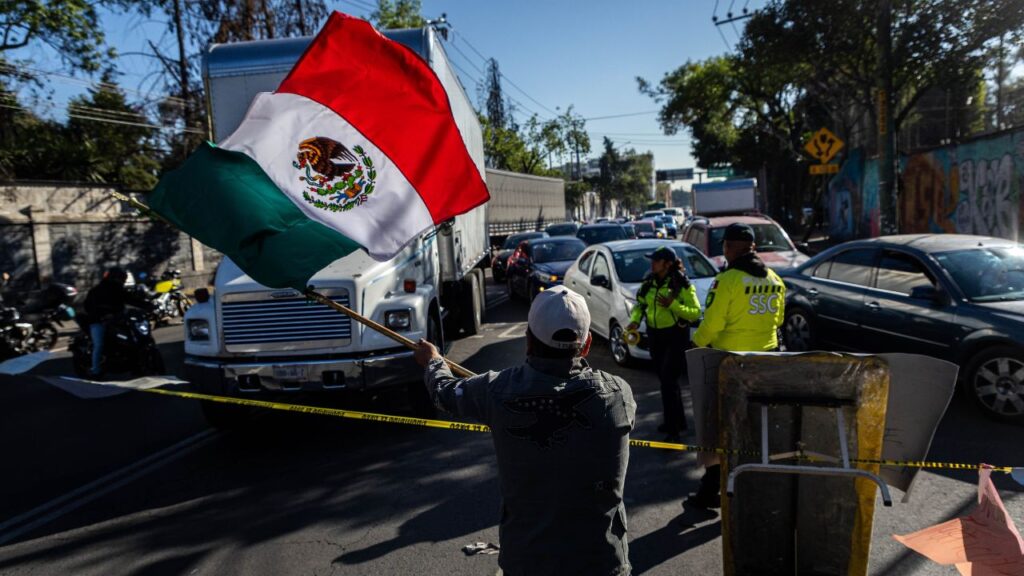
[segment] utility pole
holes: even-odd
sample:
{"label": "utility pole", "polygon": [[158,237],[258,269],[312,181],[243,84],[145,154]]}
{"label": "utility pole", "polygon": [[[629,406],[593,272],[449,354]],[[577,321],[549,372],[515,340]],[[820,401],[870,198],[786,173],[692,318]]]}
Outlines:
{"label": "utility pole", "polygon": [[878,68],[877,115],[879,191],[880,215],[880,229],[883,234],[894,234],[898,232],[898,194],[895,152],[895,141],[896,137],[892,110],[893,96],[892,74],[893,70],[891,21],[892,17],[892,0],[880,0],[878,5],[877,24]]}
{"label": "utility pole", "polygon": [[[191,128],[193,118],[191,93],[189,83],[189,74],[184,36],[184,24],[181,6],[181,0],[173,0],[172,11],[178,49],[178,72],[182,105],[182,117],[185,129]],[[187,158],[189,147],[186,139],[181,151],[183,159]]]}

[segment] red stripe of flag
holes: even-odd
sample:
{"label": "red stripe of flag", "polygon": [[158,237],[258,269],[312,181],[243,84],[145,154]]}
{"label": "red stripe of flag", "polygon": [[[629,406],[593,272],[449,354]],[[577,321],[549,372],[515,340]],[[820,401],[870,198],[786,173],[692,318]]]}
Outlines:
{"label": "red stripe of flag", "polygon": [[407,48],[382,36],[368,22],[335,11],[276,92],[292,93],[309,98],[336,112],[387,155],[416,189],[437,224],[467,211],[489,200],[487,188],[461,137],[454,119],[446,91],[433,71],[422,58]]}

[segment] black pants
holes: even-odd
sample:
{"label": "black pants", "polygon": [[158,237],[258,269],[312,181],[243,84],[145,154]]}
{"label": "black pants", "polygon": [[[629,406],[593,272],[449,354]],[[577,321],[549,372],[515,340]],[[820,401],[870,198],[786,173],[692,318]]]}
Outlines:
{"label": "black pants", "polygon": [[700,485],[696,495],[699,498],[704,499],[713,498],[720,495],[721,487],[721,466],[717,464],[706,468],[703,476],[700,481]]}
{"label": "black pants", "polygon": [[669,434],[678,433],[688,428],[680,391],[680,378],[686,369],[685,351],[689,348],[689,338],[688,329],[676,326],[660,329],[647,329],[651,356],[659,378],[665,426]]}

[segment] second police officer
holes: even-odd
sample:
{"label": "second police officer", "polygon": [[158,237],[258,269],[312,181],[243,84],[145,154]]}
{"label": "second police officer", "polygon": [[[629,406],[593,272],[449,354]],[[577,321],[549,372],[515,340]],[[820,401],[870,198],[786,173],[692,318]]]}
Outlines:
{"label": "second police officer", "polygon": [[[723,254],[728,263],[727,269],[717,275],[707,295],[703,320],[693,336],[693,343],[698,346],[733,352],[766,352],[777,351],[779,347],[777,332],[784,319],[785,283],[756,255],[753,229],[746,224],[734,223],[726,228],[723,241]],[[720,499],[720,465],[707,466],[698,492],[686,500],[683,505],[702,508],[718,508]]]}
{"label": "second police officer", "polygon": [[670,247],[663,246],[645,256],[651,259],[651,271],[637,292],[637,304],[633,307],[627,331],[636,331],[641,320],[645,321],[651,356],[659,378],[663,408],[664,422],[658,430],[667,434],[666,441],[678,441],[681,432],[687,428],[680,390],[680,379],[685,369],[685,351],[689,346],[689,325],[700,317],[701,309],[695,288],[686,275],[680,259]]}

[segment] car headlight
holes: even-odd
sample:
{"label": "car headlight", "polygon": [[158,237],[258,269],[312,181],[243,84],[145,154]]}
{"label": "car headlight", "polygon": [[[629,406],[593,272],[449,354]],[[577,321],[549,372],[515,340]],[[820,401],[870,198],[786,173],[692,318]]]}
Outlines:
{"label": "car headlight", "polygon": [[408,331],[411,326],[411,310],[393,310],[385,313],[384,317],[385,321],[385,326],[393,330],[400,331]]}
{"label": "car headlight", "polygon": [[662,238],[663,236],[663,235],[660,231],[656,233],[657,238]]}
{"label": "car headlight", "polygon": [[559,280],[559,276],[546,272],[536,271],[533,276],[538,280],[544,282],[556,282]]}
{"label": "car headlight", "polygon": [[150,332],[150,323],[146,320],[140,320],[135,322],[135,326],[138,332],[143,335],[148,335]]}
{"label": "car headlight", "polygon": [[195,341],[209,341],[210,335],[209,324],[207,320],[197,319],[187,321],[187,333],[190,340]]}

